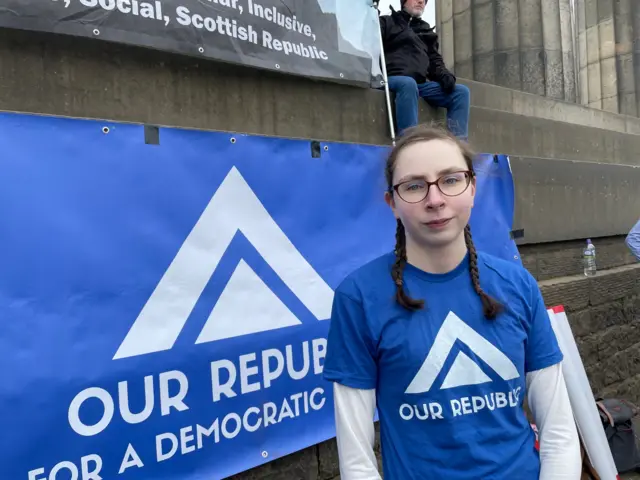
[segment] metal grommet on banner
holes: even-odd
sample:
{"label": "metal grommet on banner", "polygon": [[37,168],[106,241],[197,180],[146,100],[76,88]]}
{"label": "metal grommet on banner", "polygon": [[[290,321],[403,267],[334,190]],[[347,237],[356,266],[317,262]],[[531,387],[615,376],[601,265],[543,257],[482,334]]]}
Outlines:
{"label": "metal grommet on banner", "polygon": [[102,131],[104,134],[108,134],[110,131],[109,127],[108,126],[104,126],[102,129]]}
{"label": "metal grommet on banner", "polygon": [[198,49],[199,53],[204,53],[204,49],[203,47],[199,47]]}
{"label": "metal grommet on banner", "polygon": [[268,452],[266,451],[262,451],[261,454],[263,458],[267,458],[268,456]]}
{"label": "metal grommet on banner", "polygon": [[275,68],[278,69],[280,69],[280,65],[279,64],[275,64]]}
{"label": "metal grommet on banner", "polygon": [[324,147],[324,151],[328,151],[329,149],[329,148],[326,144]]}
{"label": "metal grommet on banner", "polygon": [[340,78],[344,78],[344,74],[342,73],[338,74],[340,75]]}
{"label": "metal grommet on banner", "polygon": [[100,35],[100,31],[98,29],[94,29],[93,32],[93,34],[97,36],[98,35]]}
{"label": "metal grommet on banner", "polygon": [[232,144],[235,144],[236,142],[236,138],[234,137],[233,136],[230,140]]}

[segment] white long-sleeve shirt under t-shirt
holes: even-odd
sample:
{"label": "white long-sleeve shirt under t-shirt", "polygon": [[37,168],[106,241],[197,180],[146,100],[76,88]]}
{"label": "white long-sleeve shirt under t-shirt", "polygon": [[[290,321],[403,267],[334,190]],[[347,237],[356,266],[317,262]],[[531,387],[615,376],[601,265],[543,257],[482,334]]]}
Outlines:
{"label": "white long-sleeve shirt under t-shirt", "polygon": [[[528,373],[526,377],[528,403],[538,430],[540,462],[540,480],[580,480],[582,465],[579,439],[560,363],[546,368]],[[334,383],[335,416],[341,480],[381,480],[374,451],[374,417],[376,405],[375,389],[356,389]]]}

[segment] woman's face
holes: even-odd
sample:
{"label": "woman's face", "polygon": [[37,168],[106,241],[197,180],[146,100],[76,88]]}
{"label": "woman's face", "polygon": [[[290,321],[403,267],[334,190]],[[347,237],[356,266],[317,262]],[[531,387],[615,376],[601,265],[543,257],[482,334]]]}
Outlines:
{"label": "woman's face", "polygon": [[[457,239],[462,233],[469,220],[475,197],[475,183],[473,179],[465,191],[468,178],[462,172],[470,170],[461,152],[456,144],[449,140],[438,140],[421,141],[405,147],[398,155],[393,175],[393,185],[402,184],[392,196],[387,193],[386,198],[396,217],[402,221],[407,235],[417,244],[429,248],[437,248],[445,246]],[[423,199],[427,186],[423,181],[434,182],[440,178],[440,187],[444,192],[454,196],[447,196],[435,185],[428,186],[428,195]]]}

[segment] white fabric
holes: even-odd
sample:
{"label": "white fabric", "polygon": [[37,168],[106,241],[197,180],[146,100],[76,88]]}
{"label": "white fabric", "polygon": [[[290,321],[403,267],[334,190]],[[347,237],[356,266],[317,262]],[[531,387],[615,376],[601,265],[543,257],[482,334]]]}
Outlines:
{"label": "white fabric", "polygon": [[[579,439],[573,416],[561,366],[558,364],[541,370],[528,373],[526,378],[528,397],[528,403],[538,429],[541,467],[539,480],[580,480],[581,465]],[[375,390],[363,390],[350,388],[336,383],[334,389],[335,413],[341,480],[381,480],[374,451],[375,434],[373,421],[376,404]]]}

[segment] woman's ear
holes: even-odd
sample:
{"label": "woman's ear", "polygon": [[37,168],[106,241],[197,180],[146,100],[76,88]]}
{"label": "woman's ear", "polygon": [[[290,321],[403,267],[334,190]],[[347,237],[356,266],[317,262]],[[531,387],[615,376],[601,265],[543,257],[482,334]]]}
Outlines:
{"label": "woman's ear", "polygon": [[398,218],[396,211],[395,205],[395,201],[392,193],[387,190],[384,195],[385,201],[390,207],[391,208],[396,219]]}
{"label": "woman's ear", "polygon": [[385,201],[391,208],[395,208],[395,204],[394,202],[393,195],[387,190],[386,192],[385,190],[384,197]]}

